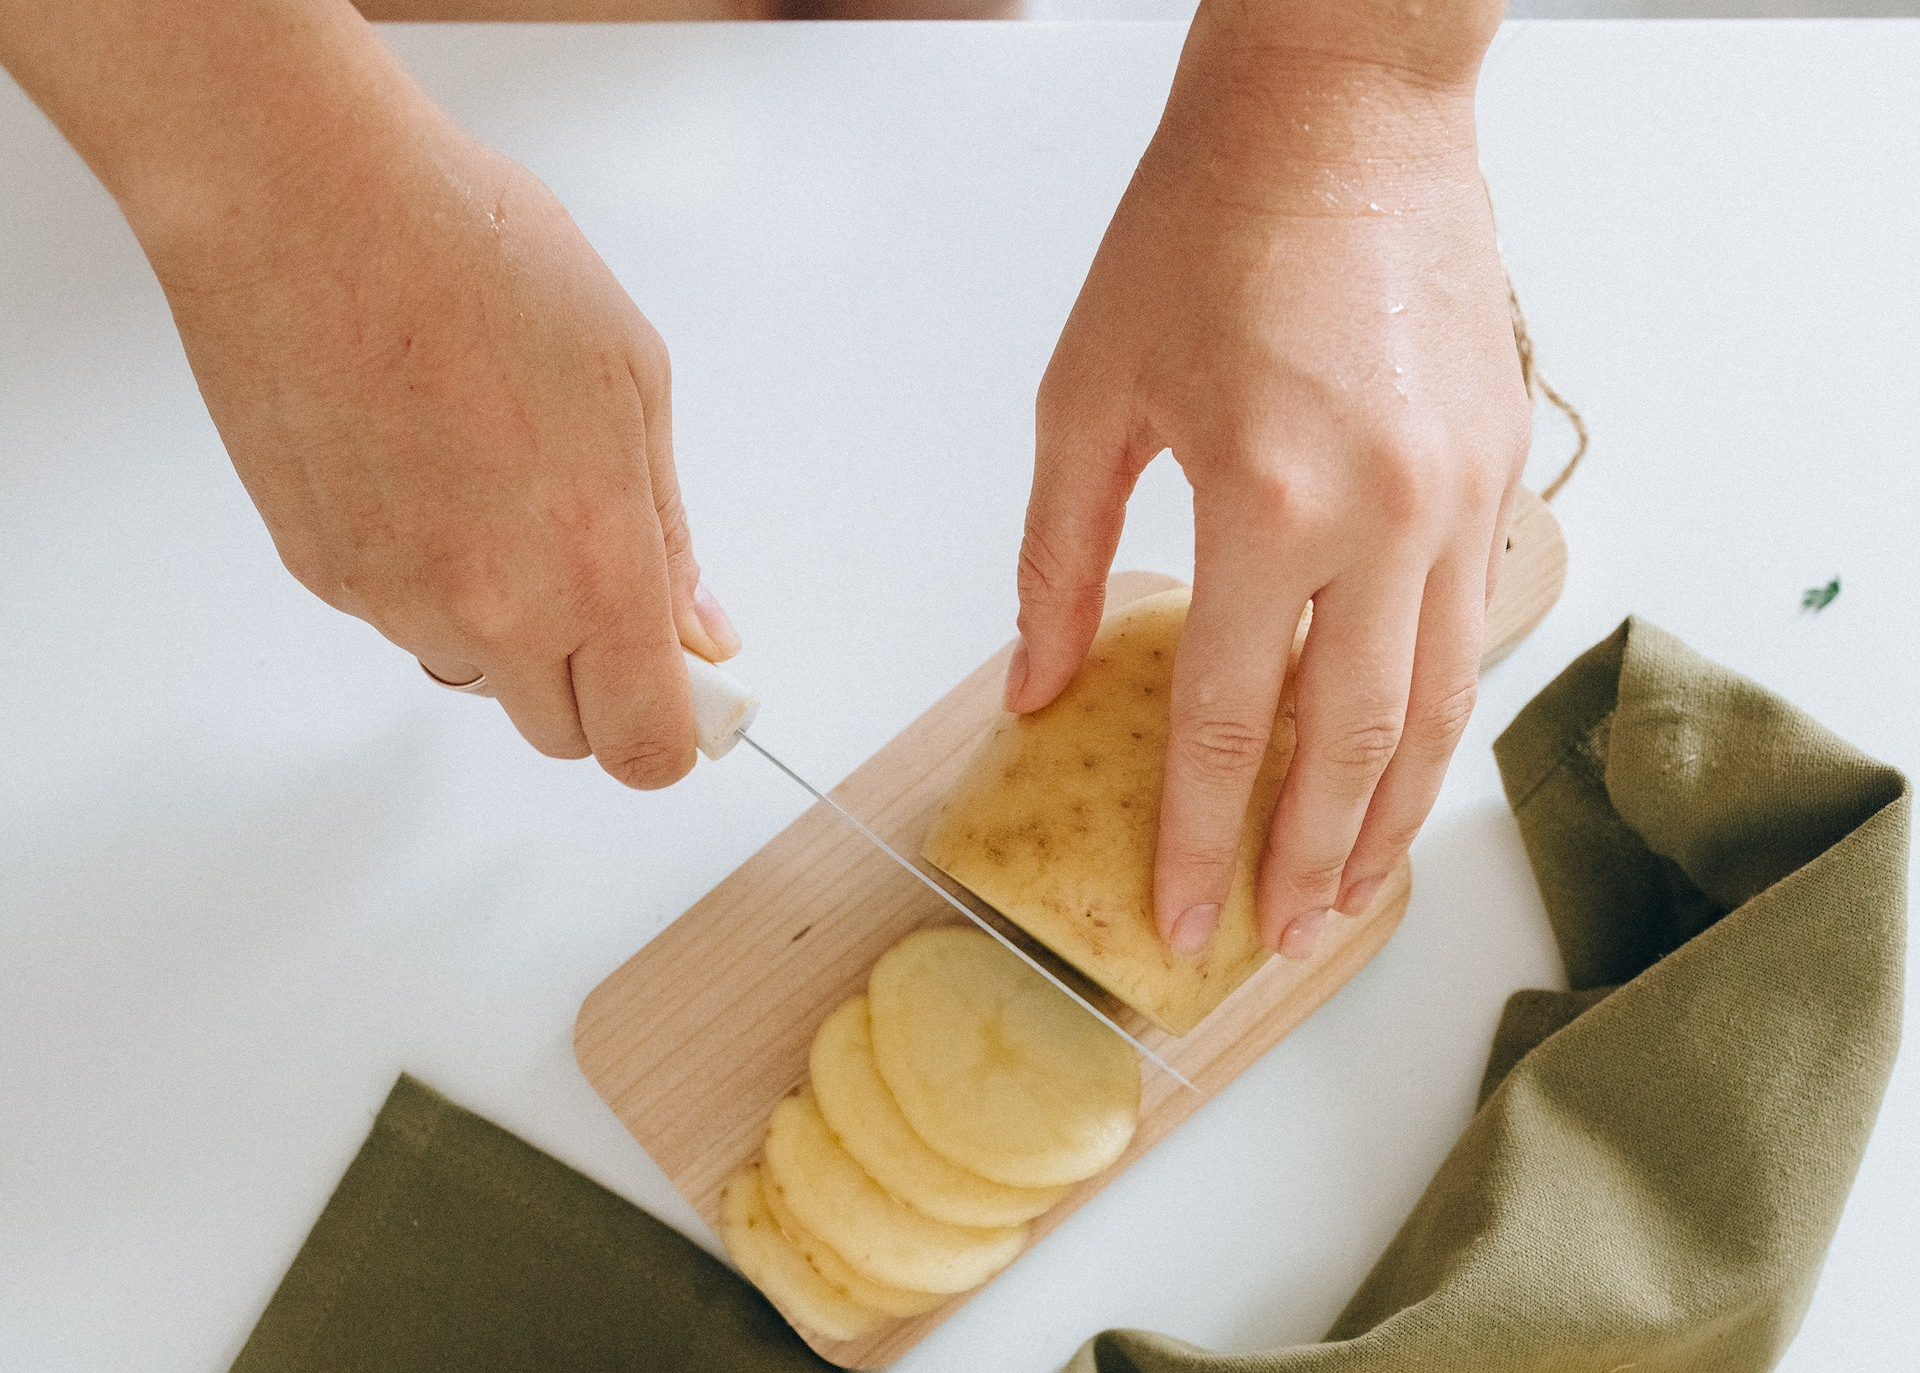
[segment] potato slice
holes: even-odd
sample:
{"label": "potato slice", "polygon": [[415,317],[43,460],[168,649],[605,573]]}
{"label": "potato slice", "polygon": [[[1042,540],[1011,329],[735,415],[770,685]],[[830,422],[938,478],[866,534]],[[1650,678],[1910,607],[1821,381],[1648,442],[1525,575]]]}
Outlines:
{"label": "potato slice", "polygon": [[1064,1195],[1065,1187],[1033,1188],[1009,1187],[964,1169],[928,1147],[907,1121],[881,1075],[872,1053],[867,996],[857,996],[842,1004],[821,1026],[813,1042],[810,1058],[811,1081],[822,1115],[847,1152],[889,1193],[925,1214],[957,1225],[990,1226],[1018,1224],[1044,1213]]}
{"label": "potato slice", "polygon": [[793,1321],[829,1339],[854,1339],[873,1332],[893,1318],[854,1302],[822,1277],[783,1233],[768,1207],[760,1165],[751,1163],[735,1172],[726,1182],[721,1199],[720,1238],[744,1275]]}
{"label": "potato slice", "polygon": [[801,1226],[823,1240],[853,1268],[875,1282],[916,1291],[951,1295],[981,1285],[1019,1255],[1028,1234],[1025,1226],[982,1228],[960,1227],[929,1218],[887,1194],[841,1146],[822,1117],[809,1088],[781,1101],[771,1116],[765,1146],[766,1182]]}
{"label": "potato slice", "polygon": [[823,1279],[854,1303],[896,1317],[908,1317],[924,1314],[950,1299],[948,1295],[918,1292],[874,1282],[855,1270],[828,1245],[805,1228],[785,1205],[782,1195],[777,1189],[765,1189],[768,1209],[786,1237]]}
{"label": "potato slice", "polygon": [[[1054,703],[1027,716],[1005,716],[969,765],[921,849],[924,857],[1158,1027],[1177,1035],[1187,1033],[1269,957],[1256,932],[1252,875],[1294,744],[1291,662],[1274,728],[1252,793],[1233,882],[1212,947],[1196,958],[1175,957],[1158,935],[1153,912],[1153,873],[1168,734],[1168,708],[1176,649],[1191,595],[1187,588],[1177,588],[1140,600],[1105,619],[1081,670]],[[1304,616],[1293,647],[1295,662],[1307,628]]]}
{"label": "potato slice", "polygon": [[880,1073],[914,1132],[940,1155],[984,1177],[1015,1187],[1056,1187],[1090,1177],[1119,1159],[1133,1135],[1139,1109],[1140,1073],[1131,1047],[980,930],[958,926],[921,930],[904,938],[878,960],[869,977],[871,1038]]}

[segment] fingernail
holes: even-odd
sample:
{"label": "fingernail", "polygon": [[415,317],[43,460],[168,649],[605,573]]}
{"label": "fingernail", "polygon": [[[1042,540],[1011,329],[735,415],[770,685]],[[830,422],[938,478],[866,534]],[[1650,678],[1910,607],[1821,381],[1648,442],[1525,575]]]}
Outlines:
{"label": "fingernail", "polygon": [[732,657],[741,648],[741,639],[725,612],[714,597],[703,585],[697,587],[693,597],[696,613],[703,627],[716,646],[722,651],[722,657]]}
{"label": "fingernail", "polygon": [[1004,707],[1009,711],[1017,711],[1016,705],[1025,687],[1028,674],[1028,649],[1022,637],[1017,643],[1009,664],[1003,696]]}
{"label": "fingernail", "polygon": [[1180,957],[1191,957],[1203,953],[1211,943],[1218,926],[1222,909],[1219,903],[1195,905],[1181,915],[1176,922],[1169,941],[1172,951]]}
{"label": "fingernail", "polygon": [[1337,904],[1339,910],[1348,914],[1361,914],[1369,908],[1383,885],[1384,877],[1376,876],[1359,880],[1349,886]]}
{"label": "fingernail", "polygon": [[1278,950],[1279,956],[1292,960],[1304,960],[1311,957],[1318,942],[1328,911],[1324,908],[1299,914],[1283,931]]}

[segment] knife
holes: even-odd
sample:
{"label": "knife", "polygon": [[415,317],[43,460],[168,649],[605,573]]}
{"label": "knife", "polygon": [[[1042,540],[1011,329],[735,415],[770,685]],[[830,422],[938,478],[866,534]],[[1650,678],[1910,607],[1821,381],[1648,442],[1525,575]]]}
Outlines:
{"label": "knife", "polygon": [[720,759],[742,742],[836,815],[872,845],[1042,977],[1137,1052],[1190,1091],[1199,1091],[1185,1076],[948,891],[845,808],[807,780],[747,733],[761,705],[758,698],[727,671],[683,649],[692,693],[698,750],[711,761]]}

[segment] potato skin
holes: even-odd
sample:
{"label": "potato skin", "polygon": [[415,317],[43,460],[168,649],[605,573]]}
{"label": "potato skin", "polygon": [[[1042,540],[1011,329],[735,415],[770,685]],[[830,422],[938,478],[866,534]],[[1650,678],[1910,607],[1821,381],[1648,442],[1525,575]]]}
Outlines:
{"label": "potato skin", "polygon": [[1267,959],[1254,919],[1252,875],[1294,745],[1292,671],[1308,622],[1303,618],[1270,742],[1253,791],[1231,891],[1212,947],[1196,958],[1176,958],[1160,938],[1152,915],[1153,868],[1163,782],[1174,659],[1191,592],[1177,587],[1134,603],[1105,619],[1081,670],[1055,702],[1027,716],[1004,715],[963,775],[922,848],[923,856],[1157,1026],[1179,1036],[1188,1032]]}

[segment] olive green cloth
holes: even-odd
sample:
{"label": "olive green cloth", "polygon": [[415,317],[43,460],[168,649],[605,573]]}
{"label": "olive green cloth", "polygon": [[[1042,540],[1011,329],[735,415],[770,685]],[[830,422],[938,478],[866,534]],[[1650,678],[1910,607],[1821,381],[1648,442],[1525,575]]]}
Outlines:
{"label": "olive green cloth", "polygon": [[1494,747],[1573,990],[1515,994],[1498,1030],[1477,1115],[1324,1343],[1243,1356],[1216,1356],[1158,1335],[1108,1331],[1081,1349],[1069,1373],[1734,1373],[1771,1368],[1797,1330],[1877,1110],[1899,1040],[1909,800],[1906,782],[1754,684],[1705,660],[1656,627],[1631,619],[1534,698]]}
{"label": "olive green cloth", "polygon": [[[1574,991],[1516,993],[1497,1032],[1477,1115],[1324,1344],[1221,1357],[1151,1334],[1109,1331],[1082,1348],[1069,1373],[1738,1373],[1771,1367],[1798,1325],[1875,1114],[1899,1037],[1908,808],[1906,783],[1756,686],[1702,659],[1661,631],[1632,620],[1540,693],[1495,748]],[[234,1367],[237,1373],[770,1373],[823,1368],[746,1283],[675,1232],[532,1148],[403,1077]]]}
{"label": "olive green cloth", "polygon": [[685,1237],[592,1181],[403,1075],[237,1360],[233,1373],[814,1373],[831,1368],[804,1345],[750,1285]]}

